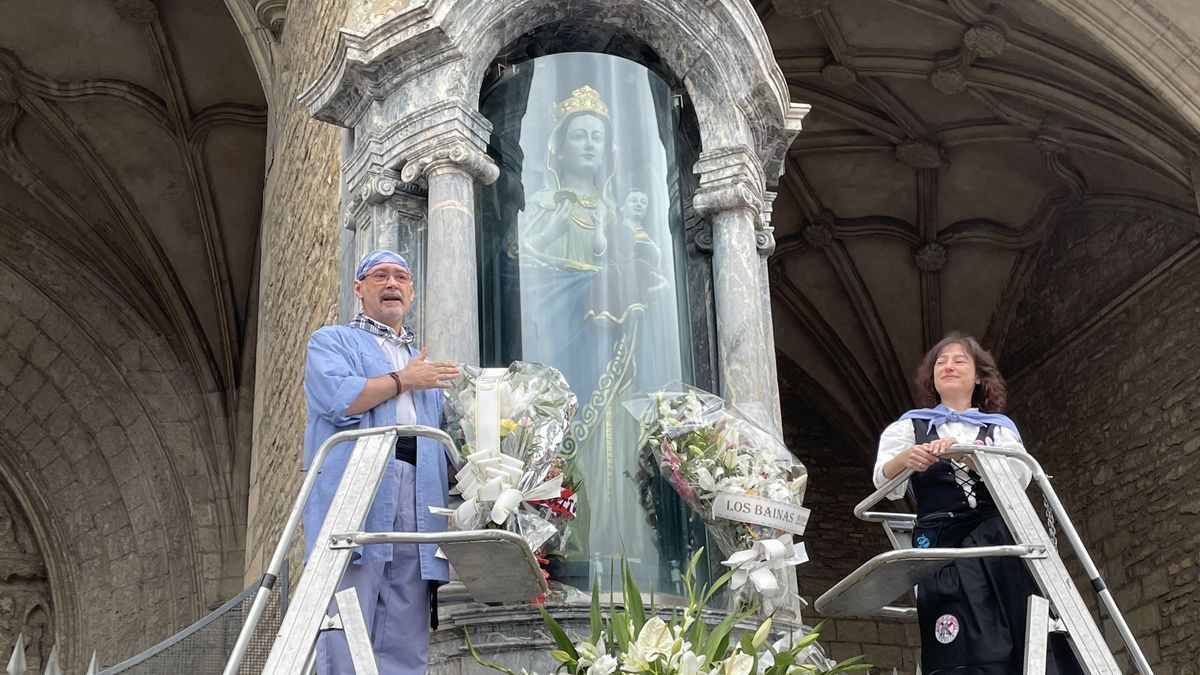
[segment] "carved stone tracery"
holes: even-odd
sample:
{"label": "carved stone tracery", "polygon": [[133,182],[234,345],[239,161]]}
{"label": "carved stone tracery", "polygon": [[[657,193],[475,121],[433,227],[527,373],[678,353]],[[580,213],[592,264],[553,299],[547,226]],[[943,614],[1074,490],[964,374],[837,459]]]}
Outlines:
{"label": "carved stone tracery", "polygon": [[936,242],[928,242],[915,251],[914,257],[917,266],[922,272],[931,273],[938,272],[944,267],[948,257],[946,248],[942,245]]}

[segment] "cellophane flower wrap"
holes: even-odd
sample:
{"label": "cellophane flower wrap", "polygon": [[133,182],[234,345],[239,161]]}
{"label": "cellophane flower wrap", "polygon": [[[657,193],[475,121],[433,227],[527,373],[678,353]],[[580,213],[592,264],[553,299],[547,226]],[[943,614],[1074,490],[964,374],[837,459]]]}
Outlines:
{"label": "cellophane flower wrap", "polygon": [[637,398],[628,404],[630,411],[644,423],[646,442],[664,476],[684,501],[706,522],[708,533],[728,558],[722,563],[735,571],[730,584],[737,601],[761,605],[765,612],[771,612],[788,598],[788,576],[796,565],[808,561],[803,543],[795,540],[807,523],[808,511],[802,507],[808,472],[779,439],[719,397],[701,390],[681,387]]}
{"label": "cellophane flower wrap", "polygon": [[485,369],[461,364],[461,375],[447,392],[444,411],[446,431],[460,447],[466,463],[457,474],[452,494],[460,494],[464,501],[449,514],[454,529],[504,528],[520,534],[535,552],[565,545],[568,521],[574,517],[576,485],[566,471],[560,448],[577,406],[577,399],[561,373],[548,365],[517,361],[506,369]]}

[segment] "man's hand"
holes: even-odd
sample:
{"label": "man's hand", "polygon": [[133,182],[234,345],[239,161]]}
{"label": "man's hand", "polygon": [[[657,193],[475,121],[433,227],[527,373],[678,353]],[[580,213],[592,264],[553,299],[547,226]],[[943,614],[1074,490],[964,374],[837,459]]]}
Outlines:
{"label": "man's hand", "polygon": [[399,374],[404,391],[421,389],[440,388],[445,389],[451,387],[451,381],[459,377],[459,369],[455,363],[446,361],[427,361],[427,349],[422,349],[419,354],[411,359],[403,370]]}

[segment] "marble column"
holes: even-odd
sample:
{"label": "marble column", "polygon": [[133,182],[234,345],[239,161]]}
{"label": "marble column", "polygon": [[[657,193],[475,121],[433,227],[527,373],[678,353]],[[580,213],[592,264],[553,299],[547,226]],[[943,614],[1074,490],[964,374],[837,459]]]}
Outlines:
{"label": "marble column", "polygon": [[478,268],[475,215],[475,180],[490,184],[499,176],[498,168],[488,156],[464,141],[456,141],[435,148],[426,154],[406,163],[401,173],[402,179],[410,182],[423,177],[428,186],[428,204],[426,254],[426,291],[424,297],[424,341],[431,358],[456,361],[476,365],[480,362],[479,333]]}
{"label": "marble column", "polygon": [[763,194],[763,208],[761,213],[760,228],[756,233],[756,246],[759,257],[759,289],[762,314],[762,322],[765,333],[766,346],[765,357],[767,361],[768,377],[771,389],[768,410],[777,431],[782,439],[782,421],[779,394],[778,370],[775,355],[775,346],[770,289],[768,259],[774,252],[776,244],[771,223],[772,205],[778,193],[766,190]]}
{"label": "marble column", "polygon": [[721,395],[735,404],[759,404],[768,412],[775,407],[767,352],[769,348],[762,304],[761,261],[757,248],[756,233],[762,209],[763,183],[754,158],[748,149],[740,147],[703,153],[695,169],[702,177],[693,201],[696,212],[710,219],[713,235],[713,270]]}

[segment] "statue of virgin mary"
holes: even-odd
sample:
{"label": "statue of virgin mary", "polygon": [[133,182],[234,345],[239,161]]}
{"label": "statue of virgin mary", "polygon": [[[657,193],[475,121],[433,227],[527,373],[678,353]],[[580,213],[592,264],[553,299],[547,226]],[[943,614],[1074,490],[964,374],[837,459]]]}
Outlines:
{"label": "statue of virgin mary", "polygon": [[614,149],[613,130],[608,107],[594,88],[584,85],[557,104],[545,156],[545,184],[525,199],[525,209],[518,215],[523,358],[547,362],[561,370],[579,398],[580,408],[567,440],[575,471],[583,480],[581,508],[575,532],[577,549],[586,549],[590,559],[603,568],[623,555],[649,570],[657,568],[657,552],[643,519],[636,478],[638,455],[638,424],[622,405],[637,390],[642,318],[646,309],[640,271],[649,267],[635,264],[638,251],[648,248],[620,214],[613,198]]}

